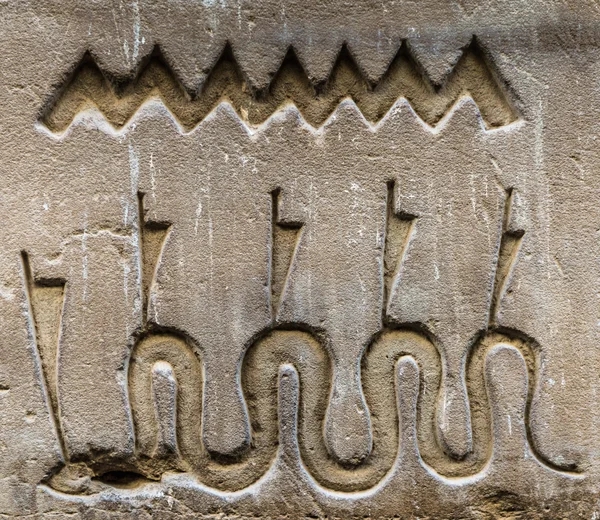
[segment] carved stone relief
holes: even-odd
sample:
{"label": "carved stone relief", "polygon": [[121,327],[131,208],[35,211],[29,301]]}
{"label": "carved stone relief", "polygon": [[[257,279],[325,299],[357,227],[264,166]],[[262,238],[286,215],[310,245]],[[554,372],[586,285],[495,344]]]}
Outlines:
{"label": "carved stone relief", "polygon": [[570,12],[535,1],[504,5],[428,2],[340,3],[155,2],[100,2],[88,7],[46,1],[0,4],[6,19],[0,70],[0,109],[3,236],[0,276],[0,517],[151,518],[599,518],[598,353],[600,228],[597,135],[598,14],[585,3]]}

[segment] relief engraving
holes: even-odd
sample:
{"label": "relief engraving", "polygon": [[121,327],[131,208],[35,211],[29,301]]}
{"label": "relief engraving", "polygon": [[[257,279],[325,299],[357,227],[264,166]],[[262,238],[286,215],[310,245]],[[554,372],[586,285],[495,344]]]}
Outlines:
{"label": "relief engraving", "polygon": [[0,518],[92,520],[302,519],[600,520],[600,236],[599,11],[593,2],[479,1],[122,0],[0,1],[0,213]]}
{"label": "relief engraving", "polygon": [[247,81],[234,56],[231,46],[227,45],[198,92],[188,92],[174,74],[158,47],[143,62],[133,79],[107,79],[88,52],[41,116],[41,121],[51,132],[64,132],[80,111],[97,108],[110,124],[117,129],[127,125],[137,111],[148,99],[158,97],[165,105],[186,132],[198,125],[221,101],[227,100],[246,123],[253,126],[262,124],[286,103],[294,103],[309,124],[318,128],[328,119],[343,99],[351,97],[370,123],[379,122],[399,98],[405,98],[426,124],[434,127],[461,97],[467,95],[474,99],[488,128],[496,128],[515,122],[517,115],[477,41],[473,39],[441,86],[432,84],[413,57],[408,46],[404,43],[377,84],[368,81],[347,46],[343,46],[326,82],[316,85],[311,82],[294,50],[290,48],[269,86],[263,91],[257,91]]}
{"label": "relief engraving", "polygon": [[35,345],[40,359],[44,379],[43,384],[49,399],[51,408],[51,414],[63,457],[65,456],[65,449],[60,426],[57,377],[59,339],[64,301],[65,282],[61,280],[35,280],[31,268],[27,252],[21,252],[21,265],[24,275],[26,296],[28,300],[30,320],[35,334]]}
{"label": "relief engraving", "polygon": [[[539,345],[519,331],[498,329],[495,312],[507,287],[525,232],[514,224],[513,207],[519,204],[519,194],[513,189],[506,190],[492,291],[489,303],[488,329],[482,330],[467,349],[463,380],[449,380],[437,339],[425,323],[401,323],[390,314],[390,303],[402,286],[403,265],[414,240],[419,240],[419,217],[399,210],[394,181],[381,188],[385,196],[385,230],[380,264],[383,283],[382,327],[361,357],[360,387],[365,397],[368,428],[365,455],[344,460],[335,454],[346,446],[328,435],[328,414],[336,412],[335,392],[332,388],[334,360],[327,331],[281,319],[279,312],[303,235],[303,223],[280,217],[281,189],[271,192],[269,284],[273,312],[271,322],[255,336],[244,353],[239,380],[243,409],[248,421],[248,440],[229,453],[208,449],[211,440],[206,427],[206,381],[204,361],[206,350],[184,333],[158,324],[148,307],[164,249],[170,247],[168,239],[172,224],[147,221],[143,193],[138,194],[139,215],[138,224],[143,321],[128,363],[128,395],[134,429],[135,451],[126,457],[69,462],[47,482],[57,490],[70,493],[96,493],[108,488],[160,480],[166,472],[191,473],[206,486],[223,491],[238,491],[250,486],[267,473],[277,457],[282,419],[277,394],[283,379],[294,377],[298,395],[297,442],[302,463],[318,484],[338,492],[357,492],[377,487],[400,461],[418,460],[441,478],[464,478],[480,474],[490,463],[497,442],[492,425],[493,393],[487,381],[486,372],[490,356],[500,356],[499,352],[514,352],[528,375],[523,425],[529,448],[542,466],[559,471],[568,471],[544,460],[535,450],[528,428],[529,411],[538,380]],[[25,252],[22,262],[48,388],[58,424],[55,361],[65,281],[35,280]],[[468,448],[458,456],[444,437],[448,421],[464,410]],[[419,380],[414,406],[408,404],[395,378],[408,373]],[[457,392],[453,385],[464,389],[464,409],[447,407],[448,392]],[[214,399],[224,399],[217,386]],[[413,423],[412,431],[402,430]]]}

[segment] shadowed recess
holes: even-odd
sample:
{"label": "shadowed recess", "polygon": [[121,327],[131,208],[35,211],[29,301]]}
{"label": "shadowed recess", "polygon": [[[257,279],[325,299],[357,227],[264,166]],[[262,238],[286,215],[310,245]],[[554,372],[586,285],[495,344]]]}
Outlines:
{"label": "shadowed recess", "polygon": [[59,354],[58,350],[61,331],[66,281],[57,279],[37,279],[33,273],[28,254],[22,250],[21,261],[25,283],[25,289],[28,301],[31,322],[35,335],[35,346],[40,359],[43,376],[43,386],[47,394],[53,423],[57,433],[63,456],[66,454],[60,421],[58,393],[58,364]]}
{"label": "shadowed recess", "polygon": [[320,127],[344,99],[351,98],[369,122],[375,123],[381,120],[399,98],[405,98],[424,122],[434,127],[461,97],[470,96],[477,105],[488,129],[501,127],[518,120],[518,114],[508,99],[504,88],[474,38],[441,86],[434,85],[411,55],[406,45],[402,45],[383,76],[375,85],[369,82],[344,44],[327,80],[314,85],[291,47],[267,89],[257,91],[246,82],[244,73],[238,65],[231,47],[227,45],[198,91],[192,93],[185,89],[157,47],[143,62],[135,77],[125,80],[107,77],[100,69],[90,54],[86,54],[65,84],[53,97],[41,116],[41,122],[53,132],[61,132],[68,128],[78,113],[95,107],[116,130],[126,125],[142,105],[151,98],[159,98],[185,131],[189,131],[206,118],[219,103],[226,101],[230,103],[244,122],[251,126],[261,125],[286,103],[293,103],[311,126]]}

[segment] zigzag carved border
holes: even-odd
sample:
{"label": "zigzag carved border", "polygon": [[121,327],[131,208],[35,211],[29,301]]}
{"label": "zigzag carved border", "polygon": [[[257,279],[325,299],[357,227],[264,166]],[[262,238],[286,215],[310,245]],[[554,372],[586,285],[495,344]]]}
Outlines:
{"label": "zigzag carved border", "polygon": [[377,84],[368,81],[347,47],[343,46],[327,80],[320,84],[313,84],[293,49],[289,50],[268,88],[258,91],[250,86],[237,63],[232,48],[227,45],[198,92],[192,93],[186,90],[157,47],[146,59],[136,76],[125,82],[106,77],[88,52],[67,81],[41,115],[41,121],[50,131],[58,133],[66,130],[81,111],[96,107],[115,129],[124,127],[148,98],[159,97],[186,131],[193,129],[222,101],[228,101],[249,126],[261,125],[285,103],[293,102],[308,123],[316,128],[323,124],[343,99],[352,98],[367,120],[373,123],[380,121],[398,99],[405,98],[424,122],[434,127],[461,97],[467,95],[473,98],[487,127],[491,129],[507,125],[519,118],[502,85],[474,38],[441,86],[433,85],[404,43]]}

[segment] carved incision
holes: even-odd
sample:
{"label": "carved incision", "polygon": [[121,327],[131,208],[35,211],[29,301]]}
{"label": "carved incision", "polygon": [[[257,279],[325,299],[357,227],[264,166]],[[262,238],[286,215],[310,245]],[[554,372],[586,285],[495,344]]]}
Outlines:
{"label": "carved incision", "polygon": [[279,308],[286,289],[288,278],[300,240],[302,225],[301,223],[284,221],[279,218],[279,204],[280,190],[275,190],[272,194],[272,211],[271,224],[272,228],[271,249],[271,299],[274,319],[276,319]]}
{"label": "carved incision", "polygon": [[97,108],[114,128],[124,127],[146,100],[158,96],[185,130],[190,130],[200,122],[223,100],[230,102],[242,119],[251,125],[261,124],[287,102],[294,103],[308,122],[315,127],[321,126],[343,99],[350,98],[354,100],[368,121],[378,122],[399,98],[407,99],[421,119],[431,126],[436,125],[460,97],[468,95],[474,99],[488,127],[493,128],[509,124],[518,118],[498,79],[474,40],[466,50],[441,87],[436,87],[423,74],[404,44],[378,83],[374,85],[368,81],[346,47],[342,49],[327,81],[318,85],[312,83],[291,48],[266,91],[255,91],[245,82],[243,73],[237,65],[231,48],[227,46],[198,92],[187,92],[157,49],[136,77],[125,82],[108,79],[89,55],[85,56],[68,81],[42,115],[42,121],[52,132],[61,132],[68,127],[79,112],[91,108]]}
{"label": "carved incision", "polygon": [[65,291],[65,282],[61,280],[41,279],[35,279],[31,269],[27,253],[23,252],[21,256],[27,298],[30,310],[31,325],[35,334],[35,346],[40,359],[43,376],[43,380],[54,424],[64,457],[65,453],[59,417],[59,404],[57,392],[58,350]]}
{"label": "carved incision", "polygon": [[499,304],[506,291],[522,242],[525,232],[514,223],[514,219],[512,215],[514,202],[518,197],[517,192],[510,188],[506,193],[505,206],[502,225],[502,232],[498,255],[498,261],[496,269],[494,284],[494,289],[490,306],[489,322],[491,326],[497,326],[497,314]]}
{"label": "carved incision", "polygon": [[394,287],[397,287],[402,266],[410,241],[413,236],[417,219],[413,216],[398,211],[396,207],[395,194],[395,183],[391,180],[388,184],[386,204],[386,224],[384,254],[384,284],[383,317],[384,323],[386,320],[389,303],[393,296]]}
{"label": "carved incision", "polygon": [[[490,299],[488,326],[486,330],[482,330],[469,350],[466,362],[465,374],[468,402],[470,447],[464,455],[457,456],[442,443],[439,426],[444,419],[442,394],[443,384],[441,358],[435,335],[429,332],[427,323],[393,323],[388,315],[389,302],[394,298],[394,291],[399,290],[403,262],[418,225],[418,218],[401,212],[395,202],[395,185],[392,181],[388,185],[384,263],[383,323],[388,327],[372,345],[363,360],[364,388],[374,420],[373,428],[391,432],[395,425],[386,422],[390,417],[383,410],[394,410],[394,404],[390,395],[373,398],[377,391],[372,382],[366,375],[372,370],[379,370],[379,377],[374,381],[392,380],[393,372],[387,361],[407,355],[416,360],[420,369],[422,390],[418,398],[419,419],[416,424],[420,453],[424,460],[441,474],[454,477],[467,476],[481,470],[492,455],[493,435],[489,405],[483,404],[488,401],[483,369],[487,355],[499,344],[509,345],[521,354],[529,374],[527,415],[537,383],[536,367],[539,362],[539,347],[535,341],[519,331],[498,330],[497,315],[499,306],[508,286],[525,232],[519,227],[514,205],[518,205],[518,195],[514,189],[506,190],[506,194],[496,266],[493,271],[495,278]],[[387,404],[381,405],[387,399]]]}
{"label": "carved incision", "polygon": [[[417,436],[419,452],[427,464],[443,476],[470,476],[482,470],[492,455],[493,434],[489,399],[484,378],[484,365],[490,352],[499,344],[508,344],[518,349],[531,375],[528,398],[530,403],[535,386],[535,344],[529,340],[492,332],[485,335],[473,349],[467,369],[467,382],[473,415],[473,449],[463,461],[452,460],[436,441],[436,409],[441,380],[440,358],[434,343],[420,333],[399,329],[385,331],[375,339],[363,360],[362,381],[370,410],[375,441],[372,452],[366,460],[353,467],[344,467],[329,457],[324,440],[322,427],[330,393],[331,363],[328,355],[317,339],[306,332],[287,330],[274,330],[250,348],[245,358],[242,373],[242,387],[252,426],[252,444],[237,460],[228,462],[212,458],[202,447],[200,412],[202,408],[202,363],[198,352],[190,342],[173,337],[157,335],[141,342],[133,352],[130,371],[130,398],[135,420],[138,454],[134,470],[150,478],[158,478],[166,470],[191,471],[205,484],[223,490],[241,489],[253,483],[268,470],[276,455],[278,446],[277,384],[279,367],[284,364],[293,364],[299,375],[300,389],[298,440],[304,464],[316,480],[328,488],[341,491],[355,491],[373,487],[389,472],[398,454],[399,428],[394,380],[397,361],[407,357],[415,361],[420,370],[421,390],[418,397]],[[163,391],[156,391],[159,383]]]}
{"label": "carved incision", "polygon": [[143,312],[144,319],[146,320],[151,288],[155,278],[156,269],[166,241],[170,227],[168,223],[149,221],[146,218],[144,207],[144,193],[138,193],[138,216],[140,253],[141,257]]}
{"label": "carved incision", "polygon": [[[361,360],[360,381],[367,401],[372,440],[372,450],[363,459],[340,463],[328,450],[324,428],[327,411],[334,401],[332,387],[334,359],[327,342],[326,332],[295,323],[282,323],[278,318],[278,309],[285,296],[287,283],[302,236],[302,223],[285,221],[280,214],[280,189],[271,193],[270,287],[273,321],[247,345],[238,377],[252,440],[228,457],[207,449],[204,431],[206,394],[205,349],[183,332],[161,328],[148,317],[131,350],[128,368],[128,395],[135,435],[135,452],[115,463],[95,460],[66,465],[50,483],[63,491],[80,492],[80,488],[69,487],[70,475],[84,473],[97,479],[83,491],[89,493],[111,484],[111,470],[127,471],[136,478],[159,480],[166,471],[189,472],[205,485],[221,490],[236,491],[251,485],[267,472],[276,459],[281,440],[278,393],[283,365],[298,379],[298,446],[303,463],[313,479],[329,489],[346,492],[370,489],[382,481],[407,450],[416,449],[426,467],[434,469],[441,478],[467,477],[482,472],[493,456],[496,434],[492,422],[494,392],[489,393],[486,367],[491,354],[508,349],[528,373],[526,417],[536,388],[539,347],[534,340],[517,331],[498,330],[495,316],[506,289],[524,235],[514,214],[518,202],[515,190],[507,191],[494,285],[492,290],[489,325],[469,347],[465,371],[472,436],[471,448],[463,457],[456,457],[440,442],[439,407],[444,384],[443,357],[433,334],[428,332],[426,324],[392,322],[387,310],[402,273],[403,263],[413,240],[418,240],[418,217],[402,213],[395,200],[395,183],[387,183],[385,245],[382,249],[382,328],[372,339]],[[55,365],[63,285],[34,280],[25,254],[23,263],[38,345],[49,389],[55,387]],[[139,197],[139,225],[143,295],[145,309],[162,251],[166,247],[169,225],[148,222],[141,193]],[[407,371],[419,377],[420,384],[414,390],[416,409],[410,422],[415,425],[415,444],[398,441],[407,435],[401,428],[402,404],[410,401],[397,387],[397,375]],[[549,466],[530,446],[539,464]],[[57,397],[49,391],[56,415]]]}

